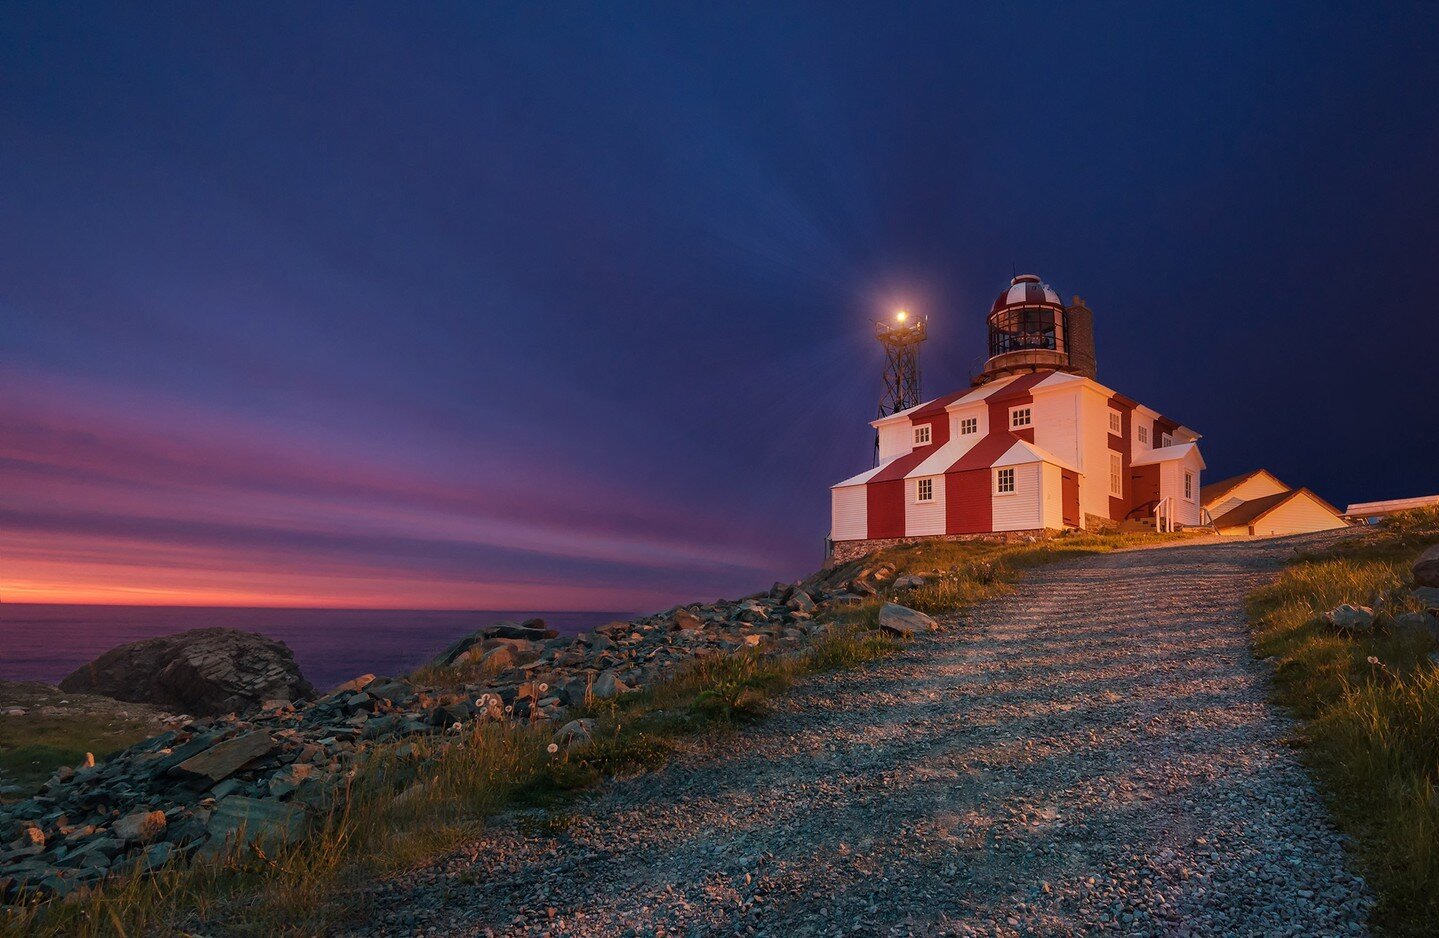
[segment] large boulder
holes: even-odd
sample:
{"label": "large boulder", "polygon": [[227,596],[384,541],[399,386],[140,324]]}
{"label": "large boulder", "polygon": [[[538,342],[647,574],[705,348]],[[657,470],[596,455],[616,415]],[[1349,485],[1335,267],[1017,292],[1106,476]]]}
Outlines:
{"label": "large boulder", "polygon": [[315,690],[303,677],[288,646],[258,634],[223,628],[206,628],[119,646],[73,672],[60,683],[60,689],[74,693],[93,693],[125,701],[150,704],[194,715],[218,715],[233,712],[245,714],[259,708],[266,700],[299,700],[313,696]]}
{"label": "large boulder", "polygon": [[1439,588],[1439,545],[1434,545],[1422,553],[1413,566],[1413,575],[1417,586]]}

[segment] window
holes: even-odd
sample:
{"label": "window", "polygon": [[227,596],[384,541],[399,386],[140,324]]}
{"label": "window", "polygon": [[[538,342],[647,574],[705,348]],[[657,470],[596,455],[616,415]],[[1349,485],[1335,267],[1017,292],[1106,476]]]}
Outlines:
{"label": "window", "polygon": [[1123,466],[1121,454],[1111,451],[1110,456],[1110,495],[1114,497],[1123,497]]}
{"label": "window", "polygon": [[931,426],[927,424],[913,427],[913,441],[915,446],[928,445],[931,441]]}
{"label": "window", "polygon": [[996,470],[995,481],[995,488],[996,494],[1014,494],[1016,490],[1015,468],[1001,468]]}
{"label": "window", "polygon": [[1137,430],[1138,438],[1139,442],[1147,445],[1149,442],[1149,427],[1142,425],[1140,425]]}
{"label": "window", "polygon": [[1027,427],[1032,426],[1032,415],[1030,406],[1011,408],[1010,415],[1010,425],[1012,429]]}
{"label": "window", "polygon": [[1186,500],[1194,500],[1194,477],[1192,472],[1186,470],[1184,474],[1184,496]]}
{"label": "window", "polygon": [[1120,412],[1111,409],[1108,414],[1109,420],[1109,433],[1116,435],[1122,435],[1122,416]]}
{"label": "window", "polygon": [[1168,433],[1163,433],[1161,436],[1161,441],[1160,443],[1161,447],[1167,447],[1173,444],[1172,436]]}
{"label": "window", "polygon": [[977,417],[970,417],[961,419],[961,425],[960,432],[965,435],[977,433],[977,428],[978,422]]}
{"label": "window", "polygon": [[933,502],[933,478],[922,478],[917,481],[916,496],[916,502]]}

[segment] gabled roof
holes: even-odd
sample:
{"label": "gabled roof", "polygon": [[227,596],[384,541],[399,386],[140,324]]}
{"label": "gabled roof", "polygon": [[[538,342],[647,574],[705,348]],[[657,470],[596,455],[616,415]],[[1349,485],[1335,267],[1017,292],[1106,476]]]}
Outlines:
{"label": "gabled roof", "polygon": [[1260,468],[1247,473],[1205,485],[1201,487],[1201,503],[1207,505],[1217,502],[1238,486],[1262,474],[1268,476],[1274,482],[1282,488],[1289,492],[1289,487],[1267,470]]}
{"label": "gabled roof", "polygon": [[1306,495],[1339,518],[1341,513],[1331,505],[1311,491],[1301,487],[1242,502],[1234,508],[1213,520],[1213,525],[1217,528],[1223,528],[1251,525],[1295,498]]}
{"label": "gabled roof", "polygon": [[1187,442],[1163,447],[1157,447],[1140,453],[1132,458],[1131,465],[1139,466],[1156,464],[1162,462],[1183,459],[1193,452],[1198,456],[1201,468],[1206,468],[1202,456],[1197,453],[1197,444],[1193,442]]}

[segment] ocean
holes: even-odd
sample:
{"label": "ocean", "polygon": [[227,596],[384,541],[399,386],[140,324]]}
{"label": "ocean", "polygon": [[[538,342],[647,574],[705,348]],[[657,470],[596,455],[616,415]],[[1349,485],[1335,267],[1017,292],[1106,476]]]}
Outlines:
{"label": "ocean", "polygon": [[285,642],[294,654],[304,676],[321,691],[360,674],[400,675],[427,661],[460,635],[491,623],[539,617],[562,634],[575,634],[616,619],[632,619],[636,613],[598,612],[512,612],[364,610],[30,604],[0,603],[0,680],[24,680],[57,683],[81,665],[120,644],[203,627],[226,627],[256,632]]}

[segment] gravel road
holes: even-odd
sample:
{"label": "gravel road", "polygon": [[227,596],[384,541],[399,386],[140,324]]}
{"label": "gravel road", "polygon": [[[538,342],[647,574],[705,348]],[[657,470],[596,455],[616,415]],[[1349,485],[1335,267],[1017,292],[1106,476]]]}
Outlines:
{"label": "gravel road", "polygon": [[1265,670],[1248,653],[1242,599],[1292,552],[1322,536],[1165,547],[1073,560],[1031,572],[1016,595],[984,604],[885,662],[803,684],[761,727],[684,756],[660,773],[613,782],[578,804],[572,826],[555,836],[536,835],[532,825],[501,824],[483,840],[433,866],[397,875],[378,885],[366,934],[607,936],[696,934],[829,935],[1033,934],[1320,935],[1364,933],[1371,899],[1361,879],[1346,870],[1343,847],[1311,782],[1284,741],[1291,724],[1265,703]]}

